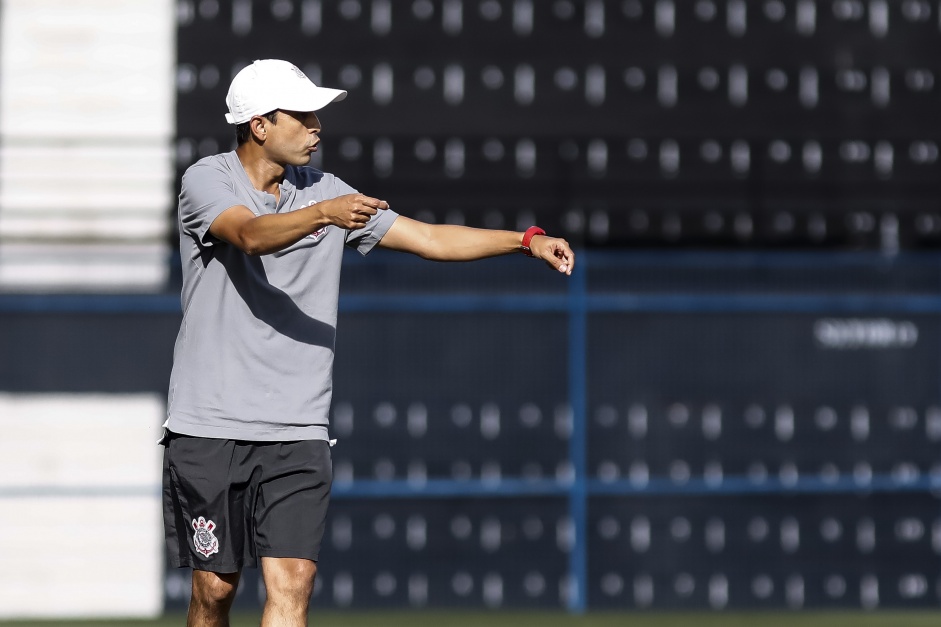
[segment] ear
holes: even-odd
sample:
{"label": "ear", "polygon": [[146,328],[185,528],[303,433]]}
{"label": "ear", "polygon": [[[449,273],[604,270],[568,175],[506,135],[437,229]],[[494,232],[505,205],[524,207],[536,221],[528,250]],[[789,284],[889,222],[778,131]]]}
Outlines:
{"label": "ear", "polygon": [[263,142],[267,139],[267,120],[263,117],[258,116],[251,119],[250,124],[250,129],[252,134],[258,141]]}

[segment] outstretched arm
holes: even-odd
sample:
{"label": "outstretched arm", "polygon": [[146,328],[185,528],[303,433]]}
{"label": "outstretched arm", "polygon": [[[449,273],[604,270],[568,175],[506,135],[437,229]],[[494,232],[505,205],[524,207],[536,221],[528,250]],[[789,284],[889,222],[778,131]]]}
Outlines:
{"label": "outstretched arm", "polygon": [[[438,261],[469,261],[502,255],[521,251],[523,233],[519,232],[471,228],[457,225],[433,225],[398,216],[378,245],[385,248],[414,254],[426,259]],[[551,267],[570,276],[574,265],[574,255],[568,243],[564,239],[535,235],[530,242],[531,256],[544,260]]]}

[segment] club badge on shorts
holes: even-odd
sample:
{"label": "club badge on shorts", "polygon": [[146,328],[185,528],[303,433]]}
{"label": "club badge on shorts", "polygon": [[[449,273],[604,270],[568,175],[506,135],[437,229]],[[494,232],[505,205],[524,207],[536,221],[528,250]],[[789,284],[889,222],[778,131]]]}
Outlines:
{"label": "club badge on shorts", "polygon": [[212,520],[207,520],[201,516],[197,519],[193,519],[192,523],[194,530],[194,544],[196,551],[207,558],[211,555],[219,552],[219,543],[213,532],[216,526]]}

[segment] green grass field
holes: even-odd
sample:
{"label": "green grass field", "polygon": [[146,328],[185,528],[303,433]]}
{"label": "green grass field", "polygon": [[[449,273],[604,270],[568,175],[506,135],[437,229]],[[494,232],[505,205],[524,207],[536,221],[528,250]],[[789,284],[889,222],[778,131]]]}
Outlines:
{"label": "green grass field", "polygon": [[[313,614],[309,624],[318,627],[524,627],[528,626],[551,627],[813,627],[941,627],[941,612],[879,612],[871,613],[849,612],[778,612],[748,613],[740,612],[706,613],[695,612],[687,613],[652,612],[646,613],[593,613],[583,616],[571,616],[564,613],[498,612],[376,612],[343,613],[327,612]],[[184,616],[176,615],[148,621],[125,620],[95,621],[0,621],[0,627],[178,627],[185,625]],[[230,627],[258,627],[258,615],[234,615]]]}

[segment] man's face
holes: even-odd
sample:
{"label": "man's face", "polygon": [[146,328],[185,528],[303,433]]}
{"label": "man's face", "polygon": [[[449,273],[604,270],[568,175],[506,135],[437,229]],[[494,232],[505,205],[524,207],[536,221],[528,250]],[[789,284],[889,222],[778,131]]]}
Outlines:
{"label": "man's face", "polygon": [[301,112],[279,111],[275,123],[266,123],[265,127],[266,131],[265,149],[268,154],[275,162],[298,166],[308,164],[320,141],[319,134],[321,127],[320,121],[315,112]]}

